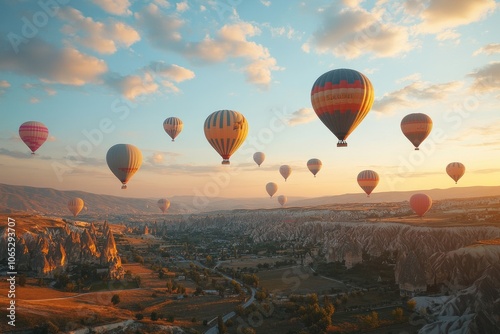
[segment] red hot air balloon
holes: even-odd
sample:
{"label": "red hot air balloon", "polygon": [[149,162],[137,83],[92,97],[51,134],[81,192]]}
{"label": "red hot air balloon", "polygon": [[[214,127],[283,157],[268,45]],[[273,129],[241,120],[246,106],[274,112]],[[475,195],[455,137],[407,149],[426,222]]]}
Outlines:
{"label": "red hot air balloon", "polygon": [[418,216],[422,217],[432,206],[432,200],[428,195],[421,193],[416,194],[412,195],[409,202],[411,207]]}
{"label": "red hot air balloon", "polygon": [[431,118],[425,114],[421,113],[412,113],[404,117],[401,122],[401,129],[403,133],[408,139],[415,147],[415,150],[419,150],[419,145],[427,138],[431,131],[433,126],[433,123]]}
{"label": "red hot air balloon", "polygon": [[446,171],[449,176],[457,183],[460,178],[464,175],[465,171],[465,167],[462,163],[458,162],[453,162],[449,164],[448,164],[446,168]]}
{"label": "red hot air balloon", "polygon": [[48,129],[43,123],[34,121],[29,121],[22,124],[19,129],[19,133],[20,137],[25,144],[29,147],[33,155],[35,152],[46,140],[48,136]]}
{"label": "red hot air balloon", "polygon": [[374,101],[374,92],[372,84],[366,76],[356,70],[348,69],[335,69],[321,75],[314,83],[311,92],[311,101],[313,108],[320,119],[327,127],[338,139],[337,147],[343,147],[347,146],[346,139],[362,121],[366,116],[370,110]]}
{"label": "red hot air balloon", "polygon": [[357,177],[357,181],[360,187],[364,190],[368,197],[377,185],[378,185],[379,181],[379,176],[375,171],[369,170],[364,170],[359,173]]}

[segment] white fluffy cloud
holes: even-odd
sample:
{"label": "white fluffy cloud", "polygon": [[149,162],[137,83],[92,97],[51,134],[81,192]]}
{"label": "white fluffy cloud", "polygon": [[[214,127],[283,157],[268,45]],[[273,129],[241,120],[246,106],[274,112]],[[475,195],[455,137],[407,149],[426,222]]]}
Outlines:
{"label": "white fluffy cloud", "polygon": [[189,8],[188,2],[187,1],[183,1],[176,4],[176,11],[181,13],[187,11]]}
{"label": "white fluffy cloud", "polygon": [[482,47],[474,52],[473,55],[476,56],[480,54],[492,55],[493,54],[500,53],[500,44],[496,43],[491,43],[493,44],[488,44]]}
{"label": "white fluffy cloud", "polygon": [[138,26],[146,32],[148,40],[156,47],[165,50],[177,51],[182,48],[181,41],[182,39],[179,30],[184,24],[183,20],[174,15],[165,15],[156,4],[150,4],[141,11],[135,14]]}
{"label": "white fluffy cloud", "polygon": [[500,90],[500,62],[498,61],[496,62],[492,62],[476,70],[475,72],[468,74],[468,76],[474,79],[471,88],[473,91],[481,93],[486,93]]}
{"label": "white fluffy cloud", "polygon": [[302,108],[297,110],[291,114],[288,120],[288,124],[292,126],[308,123],[312,121],[317,118],[316,114],[312,108]]}
{"label": "white fluffy cloud", "polygon": [[94,4],[95,4],[110,14],[123,16],[124,15],[130,15],[131,11],[129,10],[130,4],[129,0],[92,0]]}
{"label": "white fluffy cloud", "polygon": [[157,92],[159,87],[151,74],[147,73],[140,75],[132,75],[124,76],[116,75],[111,78],[107,79],[107,84],[128,99],[133,100],[142,95],[148,95]]}

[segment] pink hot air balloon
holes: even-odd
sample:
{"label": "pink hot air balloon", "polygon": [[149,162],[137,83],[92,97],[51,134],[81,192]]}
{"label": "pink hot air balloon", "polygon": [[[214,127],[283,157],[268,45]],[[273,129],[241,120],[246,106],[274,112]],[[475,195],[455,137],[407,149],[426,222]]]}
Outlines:
{"label": "pink hot air balloon", "polygon": [[33,155],[35,152],[46,140],[48,136],[48,129],[43,123],[34,121],[29,121],[22,124],[19,129],[19,135],[23,142],[29,147]]}
{"label": "pink hot air balloon", "polygon": [[428,195],[421,193],[416,194],[412,195],[409,201],[411,207],[418,216],[422,217],[432,206],[432,200]]}

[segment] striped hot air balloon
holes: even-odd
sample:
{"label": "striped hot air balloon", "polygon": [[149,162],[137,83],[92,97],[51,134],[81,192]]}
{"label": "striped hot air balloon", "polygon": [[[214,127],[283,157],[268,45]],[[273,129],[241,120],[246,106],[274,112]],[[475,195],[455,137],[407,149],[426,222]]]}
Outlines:
{"label": "striped hot air balloon", "polygon": [[272,196],[276,193],[278,189],[278,185],[277,184],[273,182],[270,182],[266,184],[266,190],[267,192],[270,196],[272,199]]}
{"label": "striped hot air balloon", "polygon": [[106,156],[106,159],[108,166],[112,172],[122,183],[122,190],[127,188],[126,184],[130,179],[139,169],[142,163],[142,154],[140,150],[135,146],[130,144],[116,144],[109,149]]}
{"label": "striped hot air balloon", "polygon": [[279,171],[282,176],[285,180],[285,182],[290,175],[291,175],[292,169],[289,165],[282,165],[281,167],[280,165]]}
{"label": "striped hot air balloon", "polygon": [[314,158],[309,160],[308,159],[307,166],[308,168],[312,174],[316,177],[316,175],[320,170],[322,167],[322,162],[318,159]]}
{"label": "striped hot air balloon", "polygon": [[458,181],[464,174],[465,172],[465,167],[462,163],[458,162],[452,162],[447,165],[446,170],[447,174],[455,181],[456,185]]}
{"label": "striped hot air balloon", "polygon": [[371,170],[364,170],[359,173],[357,177],[357,181],[359,185],[364,191],[367,194],[368,198],[372,192],[379,182],[379,176],[375,171]]}
{"label": "striped hot air balloon", "polygon": [[32,152],[32,154],[35,154],[35,151],[47,140],[49,132],[47,127],[43,123],[35,121],[29,121],[22,124],[19,129],[19,135],[22,140],[29,148]]}
{"label": "striped hot air balloon", "polygon": [[428,195],[421,193],[416,194],[412,195],[409,201],[411,207],[418,216],[422,217],[432,206],[432,200]]}
{"label": "striped hot air balloon", "polygon": [[259,168],[260,166],[263,162],[265,159],[265,154],[262,152],[256,152],[257,153],[254,153],[253,157],[254,161],[258,164]]}
{"label": "striped hot air balloon", "polygon": [[158,206],[164,214],[167,211],[170,206],[170,201],[168,199],[164,198],[160,199],[159,199],[157,203]]}
{"label": "striped hot air balloon", "polygon": [[248,123],[243,115],[237,111],[229,110],[219,110],[209,115],[205,121],[204,128],[205,136],[212,147],[220,154],[223,159],[222,164],[230,164],[229,158],[243,143],[248,133]]}
{"label": "striped hot air balloon", "polygon": [[401,129],[403,133],[408,139],[415,147],[415,150],[419,150],[419,146],[427,137],[430,133],[433,127],[433,123],[431,118],[425,114],[421,113],[413,113],[407,115],[402,119],[401,124]]}
{"label": "striped hot air balloon", "polygon": [[337,144],[338,148],[347,146],[346,139],[362,121],[371,109],[374,99],[374,92],[372,84],[366,76],[356,70],[348,69],[335,69],[321,75],[314,83],[311,92],[311,102],[314,110],[320,119],[327,127],[339,140]]}
{"label": "striped hot air balloon", "polygon": [[176,117],[168,117],[163,123],[163,127],[165,131],[172,139],[172,141],[175,141],[175,138],[179,135],[183,128],[183,123],[181,119]]}
{"label": "striped hot air balloon", "polygon": [[80,198],[76,197],[69,200],[67,205],[69,210],[73,215],[75,217],[79,214],[84,207],[84,201]]}
{"label": "striped hot air balloon", "polygon": [[287,202],[287,197],[284,195],[280,195],[279,197],[278,195],[278,200],[279,204],[283,207]]}

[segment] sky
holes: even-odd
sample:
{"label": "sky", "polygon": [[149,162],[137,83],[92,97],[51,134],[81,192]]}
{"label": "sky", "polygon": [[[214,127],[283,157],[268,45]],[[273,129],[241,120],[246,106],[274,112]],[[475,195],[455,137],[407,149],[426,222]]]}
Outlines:
{"label": "sky", "polygon": [[[500,185],[500,120],[498,113],[500,98],[500,23],[499,2],[491,0],[324,1],[206,0],[177,1],[101,0],[84,1],[58,0],[23,1],[7,0],[0,3],[0,147],[1,183],[71,190],[130,197],[170,198],[178,196],[233,197],[266,197],[265,185],[270,181],[279,184],[277,195],[311,197],[363,192],[355,180],[359,172],[368,169],[378,172],[381,180],[371,197],[380,192],[475,186]],[[368,115],[347,139],[348,147],[336,147],[337,139],[317,117],[311,105],[310,94],[313,83],[322,74],[335,68],[352,68],[366,75],[374,87],[375,101]],[[221,166],[221,158],[204,137],[203,123],[211,113],[223,109],[236,110],[244,115],[249,125],[249,134],[245,142],[231,158],[231,166]],[[107,166],[105,157],[109,147],[119,143],[133,144],[141,150],[144,160],[140,170],[133,176],[126,191]],[[400,120],[409,113],[425,113],[433,119],[433,130],[417,152],[401,131]],[[33,157],[19,137],[18,126],[27,121],[40,121],[49,128],[49,138]],[[176,116],[184,121],[184,129],[173,143],[161,125],[166,118]],[[455,160],[466,165],[466,172],[457,185],[445,172],[446,166]],[[319,158],[324,165],[315,179],[305,164],[312,158]],[[292,166],[292,174],[286,182],[278,172],[283,163]],[[266,153],[266,159],[260,168],[251,158],[257,150]]]}

